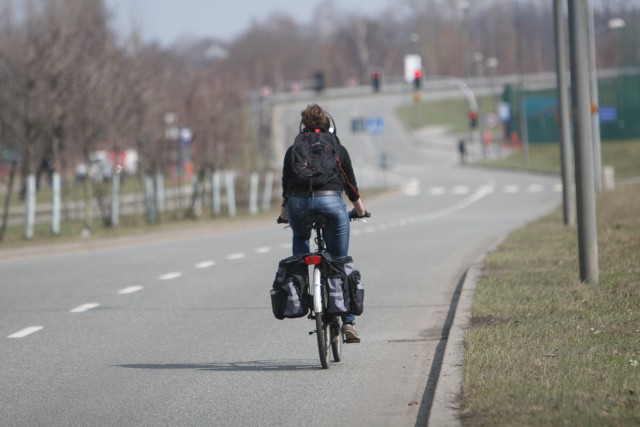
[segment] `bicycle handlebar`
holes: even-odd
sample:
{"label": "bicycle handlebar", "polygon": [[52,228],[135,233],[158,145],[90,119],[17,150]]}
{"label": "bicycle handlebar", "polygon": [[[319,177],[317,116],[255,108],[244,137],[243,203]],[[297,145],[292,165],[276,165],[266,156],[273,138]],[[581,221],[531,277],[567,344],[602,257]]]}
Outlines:
{"label": "bicycle handlebar", "polygon": [[355,210],[356,209],[354,209],[349,212],[349,217],[351,221],[360,219],[369,218],[371,217],[371,213],[365,210],[365,211],[364,215],[360,216],[358,216]]}
{"label": "bicycle handlebar", "polygon": [[[371,213],[367,211],[366,210],[363,216],[358,216],[355,210],[356,209],[349,211],[349,217],[350,221],[352,221],[371,217]],[[289,221],[278,216],[277,220],[277,224],[287,224],[290,222]]]}

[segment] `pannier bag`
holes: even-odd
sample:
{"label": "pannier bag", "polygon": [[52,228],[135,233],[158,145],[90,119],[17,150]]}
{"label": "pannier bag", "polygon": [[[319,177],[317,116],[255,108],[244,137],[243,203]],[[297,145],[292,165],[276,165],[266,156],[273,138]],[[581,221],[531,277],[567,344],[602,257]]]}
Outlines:
{"label": "pannier bag", "polygon": [[364,307],[364,286],[360,273],[355,267],[352,257],[348,256],[333,258],[326,253],[324,257],[326,272],[328,297],[328,310],[330,314],[343,315],[348,314],[361,315]]}
{"label": "pannier bag", "polygon": [[307,267],[303,256],[292,256],[279,262],[278,269],[276,273],[272,288],[270,292],[271,296],[272,310],[275,317],[281,320],[285,318],[297,318],[306,316],[309,311],[308,300],[307,271]]}

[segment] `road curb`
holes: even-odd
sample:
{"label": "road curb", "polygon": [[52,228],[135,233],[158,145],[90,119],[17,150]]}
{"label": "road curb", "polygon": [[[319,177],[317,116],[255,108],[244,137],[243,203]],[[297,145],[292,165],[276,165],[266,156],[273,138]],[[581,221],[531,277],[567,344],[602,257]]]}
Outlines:
{"label": "road curb", "polygon": [[462,285],[456,311],[449,334],[442,362],[441,370],[434,394],[433,402],[427,425],[431,427],[454,427],[461,426],[459,400],[462,389],[464,374],[464,336],[471,320],[471,311],[478,282],[481,276],[486,256],[497,248],[507,237],[503,236],[486,251],[477,258],[468,269]]}

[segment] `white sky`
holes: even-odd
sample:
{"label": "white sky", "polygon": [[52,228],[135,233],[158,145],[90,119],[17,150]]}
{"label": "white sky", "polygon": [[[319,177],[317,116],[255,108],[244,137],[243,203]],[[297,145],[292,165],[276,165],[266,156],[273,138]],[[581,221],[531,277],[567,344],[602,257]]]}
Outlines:
{"label": "white sky", "polygon": [[[276,11],[299,18],[301,22],[309,22],[313,11],[323,0],[107,0],[107,5],[114,14],[114,27],[119,31],[128,32],[134,22],[141,30],[145,40],[157,40],[164,45],[170,44],[180,37],[185,35],[202,36],[212,36],[227,41],[238,35],[248,28],[253,20],[262,21]],[[338,10],[353,11],[368,15],[376,15],[385,9],[394,0],[333,0]]]}

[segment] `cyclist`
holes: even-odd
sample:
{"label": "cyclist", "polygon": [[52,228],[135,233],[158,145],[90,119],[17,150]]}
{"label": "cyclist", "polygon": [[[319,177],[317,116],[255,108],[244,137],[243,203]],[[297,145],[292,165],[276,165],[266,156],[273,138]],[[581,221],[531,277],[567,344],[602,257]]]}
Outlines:
{"label": "cyclist", "polygon": [[[339,169],[341,173],[327,183],[319,187],[314,187],[310,190],[308,185],[296,184],[293,178],[292,159],[292,146],[287,150],[284,159],[282,182],[283,188],[283,201],[280,216],[281,220],[288,220],[293,233],[292,244],[292,250],[294,255],[309,253],[310,249],[309,241],[311,236],[311,230],[303,226],[302,219],[308,216],[320,214],[328,218],[328,223],[324,231],[325,240],[327,251],[332,255],[338,257],[348,255],[349,242],[350,222],[346,204],[342,197],[343,190],[353,205],[352,215],[362,218],[366,213],[358,189],[349,154],[346,148],[340,144],[337,152]],[[301,112],[303,132],[329,132],[331,127],[330,116],[318,104],[312,104]],[[345,337],[345,341],[351,343],[360,341],[355,325],[355,315],[349,314],[343,317],[342,333]]]}

